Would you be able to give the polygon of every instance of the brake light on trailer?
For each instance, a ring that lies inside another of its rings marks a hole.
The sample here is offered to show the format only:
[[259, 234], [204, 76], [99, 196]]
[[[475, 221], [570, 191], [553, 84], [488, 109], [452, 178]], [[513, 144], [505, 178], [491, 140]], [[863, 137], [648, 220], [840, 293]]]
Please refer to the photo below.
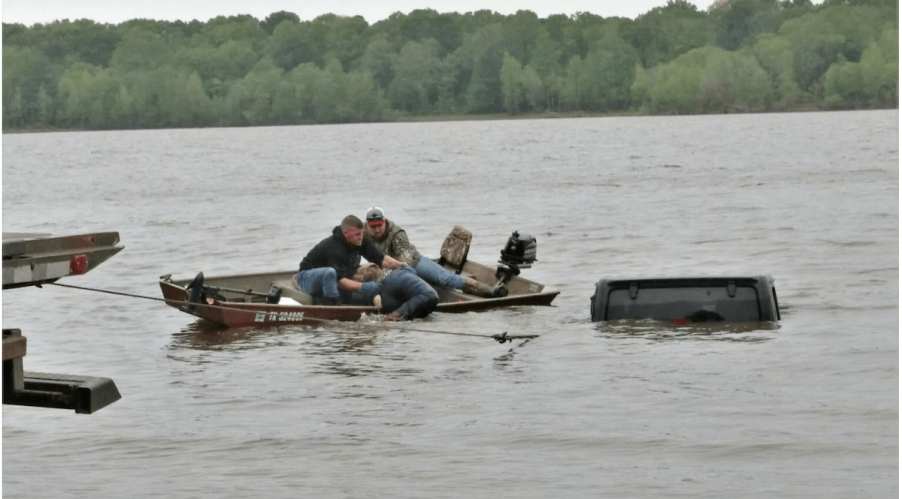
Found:
[[88, 263], [87, 259], [87, 255], [82, 254], [74, 256], [70, 262], [70, 274], [77, 275], [85, 273], [87, 269]]

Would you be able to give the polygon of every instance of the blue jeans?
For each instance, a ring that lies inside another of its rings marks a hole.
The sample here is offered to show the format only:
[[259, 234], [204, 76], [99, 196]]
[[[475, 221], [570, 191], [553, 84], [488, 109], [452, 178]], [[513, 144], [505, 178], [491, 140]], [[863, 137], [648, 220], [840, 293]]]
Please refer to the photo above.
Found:
[[295, 276], [300, 290], [312, 296], [316, 301], [316, 298], [326, 297], [331, 298], [340, 296], [337, 284], [337, 274], [334, 268], [328, 267], [324, 267], [301, 271]]
[[448, 271], [427, 257], [423, 256], [420, 259], [415, 268], [417, 275], [428, 283], [458, 289], [462, 289], [464, 285], [464, 279], [461, 275]]
[[425, 317], [433, 311], [438, 303], [439, 297], [437, 292], [427, 283], [423, 279], [419, 278], [414, 270], [409, 268], [400, 268], [392, 271], [383, 281], [383, 287], [381, 293], [384, 314], [395, 312], [399, 313], [406, 319], [412, 319]]

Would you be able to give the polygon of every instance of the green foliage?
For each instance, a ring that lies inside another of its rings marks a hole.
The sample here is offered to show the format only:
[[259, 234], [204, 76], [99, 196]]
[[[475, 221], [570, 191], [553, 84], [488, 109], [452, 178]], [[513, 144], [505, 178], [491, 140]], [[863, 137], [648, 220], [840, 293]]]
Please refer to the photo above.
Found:
[[672, 0], [634, 19], [606, 18], [587, 12], [541, 18], [526, 9], [507, 16], [489, 10], [461, 13], [439, 13], [429, 8], [396, 13], [371, 26], [361, 17], [329, 14], [304, 22], [294, 13], [279, 10], [260, 20], [248, 15], [216, 17], [205, 22], [135, 19], [114, 26], [83, 19], [33, 25], [3, 24], [3, 79], [2, 114], [4, 127], [130, 128], [293, 124], [368, 121], [411, 115], [582, 110], [594, 112], [617, 112], [629, 108], [652, 113], [742, 112], [824, 105], [837, 108], [898, 106], [898, 2], [891, 0], [827, 0], [816, 6], [809, 0], [729, 0], [704, 13], [686, 0]]
[[262, 21], [260, 23], [261, 27], [267, 35], [272, 35], [276, 26], [282, 22], [287, 22], [295, 24], [299, 23], [300, 19], [297, 14], [285, 11], [279, 11], [271, 14]]
[[753, 56], [769, 78], [775, 100], [780, 100], [788, 102], [796, 101], [800, 98], [801, 90], [793, 78], [793, 64], [792, 45], [786, 38], [770, 33], [766, 33], [758, 37], [755, 43], [746, 51]]
[[365, 36], [368, 25], [362, 17], [358, 16], [347, 18], [337, 16], [333, 14], [326, 14], [308, 22], [297, 23], [283, 22], [276, 26], [266, 48], [266, 54], [286, 72], [301, 64], [312, 62], [323, 68], [328, 57], [340, 61], [344, 70], [349, 70], [353, 63], [363, 55], [367, 46]]
[[814, 12], [786, 22], [780, 29], [780, 35], [786, 38], [792, 46], [794, 73], [795, 80], [803, 90], [816, 94], [820, 92], [820, 83], [828, 68], [835, 62], [842, 60], [857, 62], [860, 58], [863, 51], [875, 38], [880, 31], [873, 28], [885, 24], [884, 16], [888, 10], [868, 6], [854, 7], [839, 5]]
[[267, 34], [259, 21], [252, 17], [247, 15], [241, 16], [232, 16], [228, 17], [220, 16], [210, 20], [200, 31], [199, 35], [207, 39], [214, 46], [219, 46], [229, 41], [242, 42], [242, 41], [250, 43], [254, 48], [254, 50], [259, 50], [266, 38]]
[[416, 114], [424, 114], [429, 112], [433, 104], [438, 100], [444, 69], [442, 61], [438, 58], [439, 44], [434, 40], [429, 39], [423, 43], [410, 41], [403, 47], [398, 57], [394, 59], [393, 70], [394, 77], [388, 92], [388, 100], [394, 108]]
[[721, 49], [715, 49], [709, 54], [700, 78], [700, 94], [702, 110], [706, 112], [720, 112], [724, 113], [736, 111], [744, 112], [763, 109], [766, 103], [773, 99], [774, 91], [769, 77], [753, 57], [725, 51]]
[[387, 88], [392, 81], [393, 75], [394, 59], [398, 56], [392, 49], [390, 43], [385, 35], [380, 34], [372, 39], [367, 46], [363, 54], [357, 63], [358, 68], [370, 72], [379, 88]]
[[314, 62], [321, 63], [326, 47], [315, 39], [312, 27], [309, 23], [287, 23], [283, 22], [276, 26], [267, 46], [266, 53], [278, 66], [287, 71], [299, 65]]
[[158, 68], [171, 62], [173, 54], [171, 47], [165, 37], [141, 27], [136, 27], [124, 32], [121, 42], [117, 46], [112, 55], [110, 65], [124, 71], [134, 71]]
[[888, 27], [863, 53], [859, 63], [843, 61], [831, 65], [825, 76], [824, 85], [825, 101], [833, 107], [860, 107], [869, 105], [888, 106], [898, 106], [898, 30]]
[[563, 52], [559, 43], [552, 38], [546, 28], [539, 32], [529, 65], [535, 71], [541, 82], [545, 109], [550, 111], [559, 100], [562, 77], [562, 68], [561, 59]]
[[533, 112], [541, 109], [543, 102], [543, 84], [537, 72], [528, 66], [524, 67], [514, 58], [505, 51], [501, 73], [501, 85], [504, 110], [509, 113], [514, 114], [521, 112]]
[[420, 9], [412, 11], [409, 15], [397, 13], [388, 20], [396, 26], [390, 26], [383, 24], [380, 28], [391, 33], [395, 39], [395, 46], [399, 48], [410, 42], [423, 42], [427, 40], [435, 40], [438, 44], [438, 57], [442, 58], [456, 50], [462, 44], [462, 34], [457, 25], [456, 14], [441, 14], [431, 9]]
[[533, 47], [540, 31], [542, 31], [542, 26], [536, 14], [527, 10], [520, 10], [515, 14], [504, 19], [502, 30], [505, 41], [505, 48], [510, 55], [519, 61], [530, 61]]
[[471, 76], [467, 86], [466, 99], [468, 110], [474, 113], [489, 113], [502, 111], [502, 101], [500, 75], [503, 59], [505, 43], [502, 26], [498, 24], [491, 24], [480, 28], [472, 35], [467, 37], [459, 51], [463, 59], [463, 66], [470, 72]]
[[713, 47], [704, 47], [691, 51], [664, 65], [659, 68], [654, 86], [651, 92], [651, 98], [650, 107], [653, 112], [669, 114], [692, 114], [700, 111], [701, 93], [700, 83], [709, 55], [718, 50]]
[[602, 40], [595, 43], [584, 60], [575, 54], [569, 63], [564, 86], [564, 101], [569, 108], [596, 111], [623, 110], [630, 106], [630, 89], [635, 80], [635, 70], [638, 59], [632, 47], [617, 35], [608, 33]]
[[2, 70], [3, 86], [3, 113], [4, 127], [31, 125], [37, 121], [39, 116], [38, 95], [40, 88], [47, 89], [51, 88], [55, 89], [55, 81], [54, 68], [49, 60], [43, 52], [35, 48], [28, 47], [22, 48], [12, 46], [6, 47], [3, 53]]
[[736, 50], [760, 33], [775, 32], [779, 29], [783, 22], [780, 5], [777, 0], [733, 0], [714, 10], [713, 14], [716, 20], [716, 29], [718, 46], [729, 51]]
[[708, 17], [703, 12], [699, 12], [694, 5], [684, 1], [671, 1], [664, 7], [658, 7], [638, 17], [633, 25], [629, 27], [624, 35], [636, 49], [643, 67], [648, 68], [668, 62], [693, 49], [706, 45], [711, 37]]
[[635, 78], [630, 88], [630, 95], [632, 106], [638, 109], [645, 105], [649, 99], [649, 79], [646, 70], [639, 64], [637, 64]]

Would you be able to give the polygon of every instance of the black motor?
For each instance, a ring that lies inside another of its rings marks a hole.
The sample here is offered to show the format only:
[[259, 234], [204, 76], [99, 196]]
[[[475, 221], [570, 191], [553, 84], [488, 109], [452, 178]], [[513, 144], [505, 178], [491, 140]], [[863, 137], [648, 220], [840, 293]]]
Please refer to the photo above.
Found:
[[537, 260], [536, 255], [537, 245], [536, 240], [533, 236], [529, 235], [520, 236], [516, 230], [509, 239], [501, 253], [501, 258], [500, 263], [521, 268], [529, 268], [533, 262]]

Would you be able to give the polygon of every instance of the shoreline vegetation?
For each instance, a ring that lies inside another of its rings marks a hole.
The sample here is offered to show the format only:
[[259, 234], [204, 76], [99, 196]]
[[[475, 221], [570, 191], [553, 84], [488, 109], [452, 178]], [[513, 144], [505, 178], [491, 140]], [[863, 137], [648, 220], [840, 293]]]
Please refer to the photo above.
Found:
[[606, 18], [587, 12], [541, 18], [529, 10], [506, 16], [490, 11], [440, 13], [429, 9], [395, 14], [370, 26], [361, 16], [345, 17], [327, 14], [308, 21], [283, 10], [260, 20], [248, 15], [176, 22], [135, 19], [114, 26], [85, 19], [33, 25], [3, 24], [3, 133], [68, 131], [230, 127], [355, 123], [377, 123], [792, 112], [864, 109], [898, 109], [898, 2], [894, 0], [826, 0], [815, 6], [808, 0], [716, 0], [705, 12], [682, 0], [672, 0], [634, 19]]

